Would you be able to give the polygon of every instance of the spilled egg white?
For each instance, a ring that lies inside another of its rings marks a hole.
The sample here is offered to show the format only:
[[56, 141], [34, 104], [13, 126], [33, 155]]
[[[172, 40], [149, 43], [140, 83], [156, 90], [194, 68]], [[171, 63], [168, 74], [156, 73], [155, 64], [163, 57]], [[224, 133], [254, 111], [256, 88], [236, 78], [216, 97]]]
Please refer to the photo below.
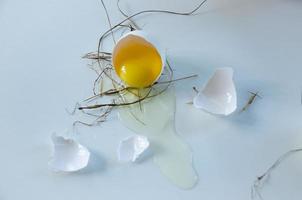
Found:
[[116, 48], [119, 44], [120, 41], [132, 35], [133, 36], [139, 37], [143, 39], [154, 47], [157, 51], [160, 56], [162, 65], [161, 67], [161, 71], [153, 82], [153, 83], [157, 81], [160, 77], [164, 69], [164, 68], [166, 61], [166, 56], [165, 51], [160, 44], [156, 39], [156, 38], [144, 31], [139, 30], [135, 30], [127, 33], [120, 38], [119, 39], [116, 43], [114, 49], [113, 47], [112, 59], [112, 63], [114, 63], [115, 55], [114, 57], [117, 48]]

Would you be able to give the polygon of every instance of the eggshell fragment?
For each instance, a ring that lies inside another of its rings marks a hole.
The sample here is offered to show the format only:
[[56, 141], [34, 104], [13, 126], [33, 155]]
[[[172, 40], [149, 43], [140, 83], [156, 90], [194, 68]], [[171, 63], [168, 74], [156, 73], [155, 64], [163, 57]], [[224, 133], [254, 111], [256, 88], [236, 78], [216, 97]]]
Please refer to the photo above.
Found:
[[122, 162], [136, 162], [140, 156], [141, 157], [146, 152], [150, 145], [150, 144], [147, 138], [143, 136], [135, 135], [133, 136], [131, 136], [121, 141], [118, 148], [118, 160]]
[[89, 160], [90, 156], [90, 153], [88, 149], [74, 140], [72, 139], [68, 139], [61, 136], [52, 135], [53, 148], [53, 152], [52, 157], [48, 164], [50, 168], [51, 169], [56, 172], [74, 172], [84, 168], [88, 165]]
[[228, 115], [232, 113], [236, 110], [237, 106], [237, 97], [235, 85], [233, 81], [233, 68], [218, 68], [215, 72], [213, 76], [212, 76], [204, 87], [197, 95], [194, 99], [193, 103], [196, 108], [202, 109], [213, 114], [224, 115]]

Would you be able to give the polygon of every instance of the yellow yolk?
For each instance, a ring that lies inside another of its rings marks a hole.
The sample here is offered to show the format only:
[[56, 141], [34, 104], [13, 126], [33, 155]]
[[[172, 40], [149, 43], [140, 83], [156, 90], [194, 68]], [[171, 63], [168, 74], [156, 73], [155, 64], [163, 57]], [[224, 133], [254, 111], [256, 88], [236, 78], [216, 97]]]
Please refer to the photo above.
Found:
[[133, 35], [129, 35], [124, 38], [120, 40], [117, 44], [114, 49], [112, 58], [114, 67], [117, 74], [127, 85], [132, 87], [141, 88], [146, 87], [152, 85], [156, 81], [160, 74], [163, 66], [162, 62], [161, 57], [156, 48], [150, 43], [141, 37]]

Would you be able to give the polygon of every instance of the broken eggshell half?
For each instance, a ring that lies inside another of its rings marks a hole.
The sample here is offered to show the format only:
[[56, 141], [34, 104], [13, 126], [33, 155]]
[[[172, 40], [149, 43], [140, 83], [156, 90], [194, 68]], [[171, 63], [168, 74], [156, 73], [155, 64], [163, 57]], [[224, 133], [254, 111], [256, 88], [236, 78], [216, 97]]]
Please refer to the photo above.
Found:
[[197, 95], [194, 99], [193, 103], [196, 108], [202, 109], [210, 113], [220, 115], [228, 115], [232, 113], [236, 110], [237, 106], [237, 95], [235, 85], [233, 81], [233, 69], [228, 67], [223, 68], [218, 68], [201, 91]]
[[88, 165], [90, 154], [89, 150], [84, 146], [72, 139], [68, 139], [61, 136], [57, 136], [56, 134], [52, 135], [53, 149], [53, 153], [48, 165], [50, 169], [56, 172], [74, 172], [84, 168]]
[[129, 86], [139, 88], [143, 88], [151, 85], [158, 80], [162, 73], [166, 62], [166, 58], [165, 51], [157, 40], [156, 38], [144, 31], [139, 30], [135, 30], [128, 33], [124, 35], [119, 39], [114, 47], [112, 55], [112, 63], [114, 67], [116, 73], [125, 84]]
[[146, 154], [148, 149], [150, 145], [149, 141], [146, 136], [133, 135], [135, 136], [131, 136], [121, 141], [118, 148], [118, 160], [122, 162], [135, 162], [141, 157], [143, 157], [143, 154]]

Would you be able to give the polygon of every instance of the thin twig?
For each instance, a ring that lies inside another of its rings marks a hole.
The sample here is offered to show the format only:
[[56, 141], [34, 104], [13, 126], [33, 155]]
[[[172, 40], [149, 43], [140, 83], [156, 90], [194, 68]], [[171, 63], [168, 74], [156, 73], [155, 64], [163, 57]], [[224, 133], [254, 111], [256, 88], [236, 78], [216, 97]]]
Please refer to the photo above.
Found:
[[256, 98], [257, 97], [262, 98], [259, 94], [259, 92], [253, 93], [255, 92], [249, 92], [251, 95], [248, 101], [244, 107], [242, 108], [240, 112], [243, 112], [249, 108], [254, 102]]
[[95, 52], [91, 52], [86, 54], [81, 58], [94, 60], [99, 59], [104, 60], [109, 62], [110, 60], [111, 62], [112, 55], [111, 53], [105, 52], [101, 52], [99, 53]]
[[[106, 106], [115, 107], [131, 105], [137, 103], [139, 103], [145, 100], [145, 99], [153, 97], [159, 95], [165, 91], [169, 87], [172, 82], [172, 80], [167, 81], [169, 82], [164, 82], [168, 84], [167, 85], [163, 90], [159, 92], [154, 95], [148, 95], [151, 93], [152, 87], [148, 88], [149, 90], [146, 95], [142, 98], [140, 98], [134, 101], [130, 102], [116, 103], [98, 104], [90, 106], [83, 106], [78, 108], [79, 110], [90, 109], [96, 109], [101, 108]], [[170, 70], [171, 74], [170, 80], [171, 79], [173, 75], [173, 71], [167, 59], [168, 69]], [[191, 76], [190, 77], [190, 78], [195, 77], [195, 75]], [[178, 80], [183, 80], [184, 78], [180, 79]]]
[[[113, 107], [107, 107], [105, 110], [102, 115], [98, 116], [96, 116], [96, 118], [92, 123], [80, 121], [79, 120], [74, 122], [73, 125], [74, 130], [78, 124], [79, 124], [91, 127], [92, 126], [94, 126], [106, 121], [107, 117], [110, 113], [112, 111]], [[85, 114], [91, 114], [86, 112], [85, 112]]]
[[[120, 0], [117, 1], [117, 6], [120, 13], [126, 18], [130, 17], [121, 9], [121, 8], [119, 4]], [[132, 24], [133, 28], [133, 29], [137, 30], [141, 30], [141, 28], [131, 19], [129, 19], [130, 23], [130, 27]]]
[[182, 80], [194, 78], [199, 76], [197, 74], [193, 74], [195, 75], [192, 75], [180, 78], [172, 80], [167, 81], [157, 82], [154, 84], [165, 84], [175, 82]]
[[98, 104], [90, 106], [79, 107], [78, 109], [80, 110], [89, 109], [95, 109], [107, 106], [111, 107], [115, 107], [124, 106], [131, 105], [137, 103], [141, 101], [143, 101], [147, 98], [150, 93], [152, 89], [151, 87], [149, 90], [149, 91], [144, 97], [139, 99], [132, 102], [120, 103], [112, 103], [102, 104]]
[[199, 93], [199, 91], [195, 86], [192, 88], [194, 92]]
[[69, 111], [67, 108], [65, 109], [68, 114], [70, 115], [74, 115], [78, 109], [79, 106], [80, 108], [80, 104], [81, 103], [77, 102], [74, 107], [72, 111]]
[[[138, 12], [128, 17], [112, 27], [103, 34], [99, 39], [97, 51], [98, 53], [101, 52], [101, 45], [104, 38], [107, 37], [108, 33], [110, 33], [115, 29], [117, 28], [128, 20], [133, 18], [139, 15], [146, 13], [162, 13], [178, 15], [191, 15], [193, 14], [202, 7], [207, 0], [203, 0], [197, 7], [192, 10], [188, 12], [178, 12], [166, 10], [146, 10]], [[98, 64], [101, 66], [100, 60], [98, 58]], [[104, 74], [109, 78], [110, 78], [107, 73]], [[110, 79], [114, 82], [116, 80]]]
[[[125, 91], [130, 91], [128, 92], [134, 93], [130, 90], [135, 89], [130, 87], [125, 87], [113, 78], [109, 69], [108, 73], [106, 67], [104, 67], [100, 61], [111, 62], [112, 56], [111, 54], [107, 52], [101, 51], [102, 42], [107, 36], [111, 34], [115, 43], [114, 35], [114, 31], [121, 27], [130, 27], [124, 24], [128, 20], [134, 26], [136, 26], [132, 19], [137, 16], [146, 13], [163, 13], [179, 15], [191, 15], [197, 11], [207, 0], [203, 0], [199, 5], [192, 10], [188, 12], [177, 12], [166, 10], [147, 10], [141, 11], [127, 17], [116, 25], [112, 26], [107, 9], [103, 1], [101, 0], [103, 6], [105, 10], [106, 14], [110, 27], [110, 29], [108, 30], [99, 38], [97, 52], [93, 53], [85, 54], [84, 58], [92, 59], [96, 59], [97, 63], [101, 70], [101, 72], [97, 78], [94, 83], [94, 93], [96, 85], [99, 83], [99, 80], [103, 80], [102, 73], [113, 82], [114, 88], [104, 92], [100, 91], [100, 93], [95, 95], [86, 100], [91, 100], [99, 96], [117, 94], [121, 97], [121, 93]], [[122, 98], [122, 103], [116, 103], [113, 99], [113, 103], [102, 104], [98, 104], [90, 106], [84, 106], [77, 108], [80, 110], [85, 110], [101, 108], [101, 109], [105, 107], [112, 109], [118, 106], [126, 106], [138, 103], [140, 103], [146, 99], [154, 97], [161, 94], [168, 89], [172, 82], [190, 78], [198, 76], [195, 75], [178, 79], [172, 80], [173, 75], [173, 71], [168, 61], [167, 62], [168, 66], [168, 70], [170, 70], [170, 76], [168, 81], [158, 82], [147, 88], [149, 90], [144, 97], [140, 97], [136, 100], [131, 102], [125, 102]], [[164, 88], [160, 91], [154, 94], [150, 95], [152, 90], [155, 85], [159, 85], [162, 84], [166, 84]], [[93, 125], [98, 122], [103, 120], [98, 120], [91, 124], [80, 122], [76, 122], [79, 123], [89, 125]], [[100, 116], [102, 118], [103, 115], [107, 116], [111, 110], [108, 110]], [[126, 14], [119, 8], [122, 14]], [[131, 30], [131, 24], [130, 28]]]
[[260, 192], [264, 184], [268, 179], [273, 171], [287, 158], [291, 155], [300, 152], [302, 152], [302, 148], [296, 148], [298, 149], [293, 149], [287, 152], [278, 158], [262, 175], [257, 177], [257, 178], [252, 186], [251, 191], [251, 198], [252, 200], [256, 198], [257, 197], [262, 200], [263, 198]]
[[[127, 90], [131, 90], [136, 89], [138, 88], [127, 86], [129, 87], [123, 87], [119, 89], [110, 89], [101, 93], [97, 94], [86, 99], [83, 101], [89, 101], [99, 97], [106, 96], [114, 95], [125, 91]], [[198, 75], [192, 75], [188, 76], [172, 80], [168, 81], [157, 82], [150, 86], [144, 88], [142, 89], [146, 89], [156, 85], [172, 83], [173, 82], [184, 80], [192, 78], [198, 77]]]
[[[108, 11], [103, 0], [101, 0], [102, 5], [105, 11], [106, 15], [109, 25], [110, 29], [112, 28], [112, 26]], [[113, 29], [112, 31], [111, 29], [112, 38], [114, 42], [115, 44], [116, 42], [113, 31]]]
[[199, 5], [192, 10], [188, 12], [178, 12], [166, 10], [146, 10], [138, 12], [132, 15], [127, 17], [127, 18], [118, 23], [108, 30], [100, 37], [98, 47], [98, 52], [100, 52], [100, 48], [102, 41], [106, 36], [107, 38], [108, 33], [110, 33], [115, 29], [130, 19], [131, 19], [139, 15], [147, 13], [162, 13], [178, 15], [182, 15], [186, 16], [194, 14], [197, 10], [198, 10], [205, 4], [207, 0], [203, 0]]

